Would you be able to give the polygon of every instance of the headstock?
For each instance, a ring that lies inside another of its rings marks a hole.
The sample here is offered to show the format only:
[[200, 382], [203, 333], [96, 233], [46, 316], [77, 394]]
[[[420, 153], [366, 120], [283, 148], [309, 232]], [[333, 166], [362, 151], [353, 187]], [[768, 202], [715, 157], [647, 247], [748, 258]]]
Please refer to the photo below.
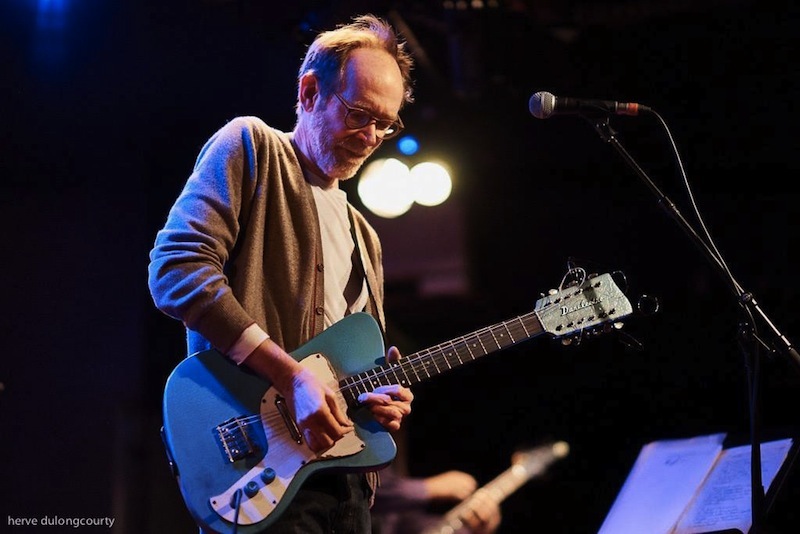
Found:
[[[619, 320], [633, 313], [632, 306], [611, 275], [607, 274], [588, 276], [583, 275], [569, 284], [562, 283], [562, 287], [551, 291], [536, 302], [535, 310], [540, 320], [543, 330], [557, 339], [568, 340], [581, 337], [585, 334], [595, 334], [621, 327]], [[574, 270], [567, 274], [575, 274]], [[582, 269], [576, 272], [582, 273]]]

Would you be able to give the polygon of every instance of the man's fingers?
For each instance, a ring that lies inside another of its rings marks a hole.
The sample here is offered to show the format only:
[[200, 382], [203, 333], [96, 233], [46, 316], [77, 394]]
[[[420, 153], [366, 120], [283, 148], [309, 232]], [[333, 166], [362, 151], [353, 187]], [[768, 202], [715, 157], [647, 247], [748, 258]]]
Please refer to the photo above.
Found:
[[388, 363], [392, 363], [396, 362], [402, 358], [401, 352], [399, 350], [396, 346], [390, 346], [387, 352], [386, 359]]
[[[413, 401], [414, 397], [413, 393], [410, 389], [400, 385], [394, 384], [395, 385], [380, 386], [373, 390], [372, 394], [381, 394], [387, 396], [389, 400], [407, 402]], [[372, 395], [369, 393], [364, 393], [359, 396], [359, 402], [364, 402], [363, 398]]]
[[308, 446], [316, 452], [327, 449], [349, 432], [354, 431], [354, 423], [348, 416], [346, 411], [337, 403], [335, 393], [326, 391], [325, 402], [318, 410], [311, 414], [303, 420], [298, 421], [298, 426]]
[[316, 452], [322, 451], [327, 449], [349, 432], [353, 431], [353, 427], [341, 427], [343, 431], [337, 431], [332, 433], [317, 429], [316, 430], [309, 427], [307, 427], [302, 430], [302, 434], [305, 441], [309, 448]]
[[354, 425], [353, 421], [349, 418], [346, 412], [337, 401], [335, 395], [332, 395], [327, 398], [330, 411], [337, 424], [347, 428], [339, 430], [346, 433], [348, 428], [352, 428]]
[[309, 448], [316, 452], [316, 451], [321, 450], [321, 446], [319, 444], [315, 434], [310, 428], [307, 428], [302, 431], [303, 437], [305, 441]]

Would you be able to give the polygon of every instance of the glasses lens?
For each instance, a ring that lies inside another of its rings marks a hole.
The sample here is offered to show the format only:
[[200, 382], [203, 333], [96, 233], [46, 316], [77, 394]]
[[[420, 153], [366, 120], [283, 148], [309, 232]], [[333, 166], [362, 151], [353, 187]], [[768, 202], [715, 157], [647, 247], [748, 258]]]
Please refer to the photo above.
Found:
[[383, 130], [383, 139], [389, 139], [394, 137], [400, 133], [401, 129], [396, 122], [392, 122], [390, 125], [385, 128], [379, 128]]
[[347, 111], [346, 117], [346, 123], [349, 128], [355, 129], [359, 129], [364, 127], [370, 123], [372, 119], [371, 115], [361, 110], [352, 108]]

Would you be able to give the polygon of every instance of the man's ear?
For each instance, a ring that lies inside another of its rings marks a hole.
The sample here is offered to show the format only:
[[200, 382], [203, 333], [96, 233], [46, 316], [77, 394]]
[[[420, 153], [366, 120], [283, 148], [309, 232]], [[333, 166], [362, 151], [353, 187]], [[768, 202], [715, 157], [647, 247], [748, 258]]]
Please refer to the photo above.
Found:
[[304, 111], [308, 111], [312, 110], [316, 101], [319, 96], [319, 84], [314, 72], [307, 72], [301, 76], [298, 85], [298, 101], [300, 106]]

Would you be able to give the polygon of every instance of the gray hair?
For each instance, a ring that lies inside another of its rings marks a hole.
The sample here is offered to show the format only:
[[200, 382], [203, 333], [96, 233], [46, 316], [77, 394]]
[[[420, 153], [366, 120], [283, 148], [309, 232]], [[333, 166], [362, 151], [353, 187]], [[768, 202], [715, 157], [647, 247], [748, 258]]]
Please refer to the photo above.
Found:
[[309, 47], [299, 70], [298, 81], [306, 73], [312, 71], [316, 76], [323, 94], [328, 95], [335, 91], [343, 76], [346, 63], [353, 50], [364, 48], [383, 49], [395, 59], [400, 70], [403, 82], [404, 96], [403, 104], [414, 102], [411, 73], [414, 63], [412, 56], [407, 50], [406, 44], [391, 25], [385, 20], [374, 15], [367, 14], [354, 17], [350, 23], [342, 24], [331, 30], [319, 33]]

